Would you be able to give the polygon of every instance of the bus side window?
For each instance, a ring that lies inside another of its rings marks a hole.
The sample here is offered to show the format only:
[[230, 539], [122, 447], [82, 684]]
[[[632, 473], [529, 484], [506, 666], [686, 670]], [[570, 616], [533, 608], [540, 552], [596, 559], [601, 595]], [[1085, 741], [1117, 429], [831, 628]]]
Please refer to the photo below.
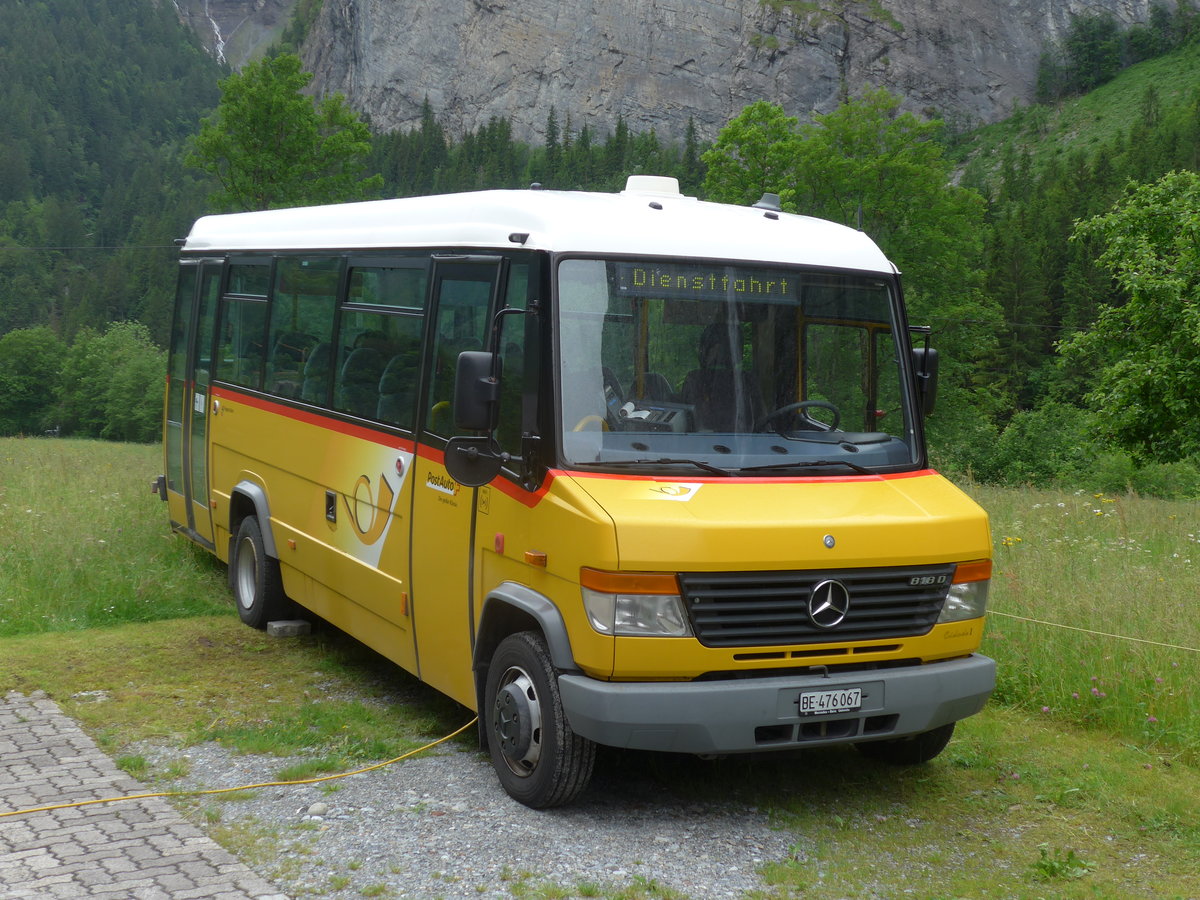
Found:
[[217, 379], [253, 389], [261, 389], [265, 356], [265, 335], [268, 306], [265, 301], [249, 300], [233, 300], [226, 298], [221, 302], [221, 337], [219, 345], [220, 357], [217, 361]]
[[[496, 437], [501, 447], [514, 456], [520, 455], [521, 447], [525, 369], [525, 353], [527, 316], [507, 315], [502, 318], [499, 345], [502, 363], [502, 372], [498, 423]], [[528, 309], [530, 265], [526, 264], [513, 264], [510, 268], [506, 290], [507, 306], [516, 309]]]
[[464, 351], [482, 349], [487, 332], [487, 312], [491, 297], [491, 281], [446, 278], [441, 281], [441, 291], [435, 328], [430, 392], [425, 427], [429, 432], [447, 438], [454, 434], [452, 403], [456, 367], [459, 354]]
[[342, 319], [342, 330], [337, 364], [335, 370], [334, 409], [366, 418], [374, 418], [378, 408], [380, 384], [391, 348], [381, 313], [345, 312]]
[[268, 342], [269, 356], [267, 363], [267, 391], [295, 399], [303, 394], [308, 362], [322, 343], [327, 344], [332, 336], [340, 262], [337, 258], [281, 258], [277, 265]]
[[304, 364], [301, 385], [301, 400], [320, 406], [328, 406], [333, 354], [331, 342], [326, 341], [316, 345], [309, 354]]
[[266, 332], [271, 268], [267, 259], [230, 262], [225, 293], [221, 300], [218, 348], [219, 357], [215, 362], [216, 379], [258, 390], [262, 388], [267, 349]]
[[386, 265], [352, 267], [348, 281], [348, 295], [343, 309], [334, 362], [334, 409], [411, 430], [416, 408], [416, 394], [420, 373], [420, 355], [424, 305], [428, 282], [428, 262], [423, 258]]
[[421, 327], [423, 319], [411, 316], [396, 316], [393, 321], [397, 329], [394, 343], [395, 351], [386, 364], [380, 380], [377, 410], [377, 418], [386, 423], [412, 429], [416, 408], [416, 400], [420, 374]]

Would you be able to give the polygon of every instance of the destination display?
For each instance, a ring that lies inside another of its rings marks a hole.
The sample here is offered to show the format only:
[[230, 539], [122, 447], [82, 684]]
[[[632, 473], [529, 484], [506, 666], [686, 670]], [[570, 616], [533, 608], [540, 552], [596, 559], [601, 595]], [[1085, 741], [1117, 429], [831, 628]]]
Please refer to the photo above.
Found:
[[619, 262], [613, 264], [617, 293], [624, 295], [677, 299], [744, 300], [780, 301], [795, 300], [799, 297], [799, 280], [790, 272], [717, 265]]

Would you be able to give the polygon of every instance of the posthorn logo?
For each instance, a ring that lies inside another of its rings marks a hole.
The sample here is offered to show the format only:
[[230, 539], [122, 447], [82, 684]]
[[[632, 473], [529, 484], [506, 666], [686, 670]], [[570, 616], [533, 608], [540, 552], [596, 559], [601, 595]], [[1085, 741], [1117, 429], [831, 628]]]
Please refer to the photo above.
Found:
[[834, 580], [827, 580], [819, 583], [813, 588], [808, 601], [808, 613], [811, 621], [817, 628], [828, 629], [833, 628], [842, 623], [848, 614], [850, 603], [850, 596], [848, 590], [841, 582]]

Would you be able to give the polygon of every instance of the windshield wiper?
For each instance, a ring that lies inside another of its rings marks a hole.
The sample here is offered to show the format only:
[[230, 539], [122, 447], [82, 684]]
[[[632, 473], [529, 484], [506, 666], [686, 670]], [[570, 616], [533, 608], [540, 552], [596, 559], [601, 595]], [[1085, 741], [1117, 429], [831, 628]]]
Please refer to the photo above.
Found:
[[616, 460], [606, 461], [592, 461], [573, 463], [577, 466], [623, 468], [652, 465], [691, 465], [708, 472], [725, 477], [736, 477], [737, 472], [702, 461], [688, 458], [659, 458], [655, 459]]
[[738, 471], [742, 473], [758, 471], [817, 468], [835, 466], [842, 466], [850, 469], [856, 473], [866, 475], [876, 474], [873, 471], [853, 462], [846, 460], [831, 460], [819, 459], [803, 461], [774, 463], [740, 468]]

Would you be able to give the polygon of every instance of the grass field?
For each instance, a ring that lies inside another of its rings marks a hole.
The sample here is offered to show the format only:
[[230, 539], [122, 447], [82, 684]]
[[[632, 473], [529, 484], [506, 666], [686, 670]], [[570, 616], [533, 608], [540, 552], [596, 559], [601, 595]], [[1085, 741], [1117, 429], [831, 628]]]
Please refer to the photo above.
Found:
[[1200, 517], [1196, 503], [1089, 494], [975, 487], [970, 490], [992, 515], [996, 563], [984, 650], [1000, 662], [997, 701], [1055, 722], [1101, 730], [1173, 759], [1200, 763], [1200, 695], [1192, 688], [1200, 678], [1200, 618], [1195, 603], [1200, 594]]
[[151, 490], [152, 480], [164, 470], [160, 447], [73, 440], [4, 438], [0, 440], [0, 636], [85, 629], [103, 625], [210, 614], [227, 609], [224, 569], [205, 554], [172, 537], [166, 526], [166, 507]]
[[[650, 765], [665, 792], [757, 804], [796, 836], [792, 856], [764, 864], [761, 898], [920, 897], [1194, 897], [1200, 864], [1200, 722], [1193, 686], [1200, 672], [1200, 624], [1192, 603], [1200, 591], [1200, 523], [1194, 503], [965, 485], [992, 513], [996, 563], [985, 651], [999, 661], [1000, 687], [985, 712], [962, 723], [951, 746], [931, 765], [904, 770], [879, 766], [840, 748], [776, 760], [705, 761], [651, 756]], [[165, 510], [148, 485], [161, 466], [156, 448], [50, 440], [0, 440], [0, 692], [44, 690], [119, 760], [130, 742], [150, 739], [179, 745], [216, 739], [243, 752], [287, 754], [309, 747], [314, 772], [390, 757], [464, 724], [466, 713], [346, 637], [325, 630], [300, 641], [277, 642], [241, 625], [227, 596], [224, 569], [167, 534]], [[536, 873], [513, 883], [514, 897], [678, 897], [638, 884], [583, 888], [539, 879]]]

